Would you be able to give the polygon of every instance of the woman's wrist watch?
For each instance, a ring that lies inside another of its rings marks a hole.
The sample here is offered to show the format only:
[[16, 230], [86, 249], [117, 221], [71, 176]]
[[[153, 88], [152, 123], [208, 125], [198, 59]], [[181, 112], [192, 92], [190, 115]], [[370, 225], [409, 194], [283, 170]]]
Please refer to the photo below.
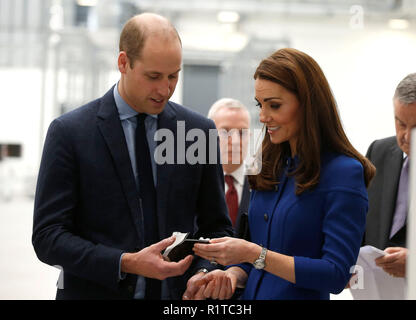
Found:
[[254, 261], [253, 265], [255, 269], [260, 270], [265, 268], [265, 260], [267, 252], [267, 248], [263, 247], [262, 246], [262, 250], [259, 256], [259, 258]]

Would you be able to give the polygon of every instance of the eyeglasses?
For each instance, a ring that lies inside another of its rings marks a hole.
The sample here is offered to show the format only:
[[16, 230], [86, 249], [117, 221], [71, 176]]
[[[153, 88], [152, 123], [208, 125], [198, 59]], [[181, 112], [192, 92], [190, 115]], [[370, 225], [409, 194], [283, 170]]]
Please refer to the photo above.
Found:
[[246, 128], [240, 129], [234, 128], [229, 130], [224, 128], [220, 128], [222, 129], [218, 129], [218, 135], [222, 138], [228, 138], [239, 137], [240, 139], [244, 139], [248, 137], [249, 137], [249, 130], [251, 130]]

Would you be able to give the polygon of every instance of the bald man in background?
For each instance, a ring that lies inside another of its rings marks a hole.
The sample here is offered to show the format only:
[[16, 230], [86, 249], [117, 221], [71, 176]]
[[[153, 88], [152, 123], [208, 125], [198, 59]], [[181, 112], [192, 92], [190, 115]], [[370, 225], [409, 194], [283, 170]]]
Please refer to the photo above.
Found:
[[376, 175], [368, 187], [369, 207], [364, 240], [364, 244], [374, 246], [385, 251], [387, 255], [376, 260], [376, 264], [382, 267], [384, 271], [395, 277], [406, 277], [406, 263], [408, 251], [406, 243], [407, 231], [406, 227], [409, 199], [409, 177], [411, 134], [411, 130], [416, 127], [416, 72], [405, 77], [398, 85], [395, 91], [393, 101], [396, 136], [374, 141], [370, 146], [367, 152], [367, 156], [377, 168]]
[[249, 112], [245, 105], [238, 100], [230, 98], [223, 98], [216, 101], [211, 107], [208, 113], [208, 118], [213, 120], [219, 133], [220, 141], [221, 160], [225, 178], [225, 189], [228, 212], [234, 228], [234, 236], [248, 240], [250, 237], [248, 227], [248, 210], [249, 206], [250, 192], [248, 180], [244, 173], [244, 162], [247, 152], [251, 117]]
[[60, 267], [63, 271], [63, 286], [57, 289], [56, 299], [180, 299], [188, 284], [188, 292], [193, 293], [192, 283], [214, 268], [208, 261], [190, 255], [178, 262], [167, 262], [160, 253], [175, 241], [170, 235], [175, 231], [188, 232], [194, 237], [212, 238], [233, 235], [225, 204], [223, 175], [217, 147], [217, 163], [211, 165], [209, 153], [204, 164], [176, 163], [159, 163], [154, 156], [158, 142], [154, 137], [158, 129], [165, 129], [172, 133], [176, 140], [177, 121], [185, 123], [186, 132], [195, 128], [202, 130], [208, 138], [210, 129], [216, 129], [213, 122], [182, 106], [169, 101], [175, 89], [182, 63], [182, 47], [178, 33], [168, 20], [158, 15], [147, 13], [133, 17], [125, 24], [120, 37], [118, 63], [121, 79], [104, 96], [57, 118], [50, 125], [46, 139], [37, 183], [32, 240], [38, 258], [45, 263]]

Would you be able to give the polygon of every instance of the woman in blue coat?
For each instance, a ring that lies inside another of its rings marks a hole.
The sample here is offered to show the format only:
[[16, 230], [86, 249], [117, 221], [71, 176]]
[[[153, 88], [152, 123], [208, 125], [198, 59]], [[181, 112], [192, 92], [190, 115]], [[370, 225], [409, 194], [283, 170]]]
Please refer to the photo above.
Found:
[[249, 213], [251, 242], [228, 237], [211, 240], [210, 245], [198, 244], [194, 246], [195, 253], [206, 259], [229, 266], [225, 271], [216, 270], [209, 273], [199, 282], [200, 288], [196, 296], [224, 299], [230, 298], [237, 287], [244, 288], [241, 299], [329, 299], [329, 294], [342, 292], [351, 277], [351, 268], [356, 262], [365, 227], [365, 221], [368, 204], [366, 187], [375, 173], [375, 167], [351, 145], [342, 127], [335, 102], [328, 83], [320, 67], [311, 57], [295, 49], [281, 49], [260, 63], [254, 75], [256, 100], [259, 108], [260, 120], [264, 125], [266, 132], [262, 145], [262, 169], [260, 173], [249, 177], [252, 190]]

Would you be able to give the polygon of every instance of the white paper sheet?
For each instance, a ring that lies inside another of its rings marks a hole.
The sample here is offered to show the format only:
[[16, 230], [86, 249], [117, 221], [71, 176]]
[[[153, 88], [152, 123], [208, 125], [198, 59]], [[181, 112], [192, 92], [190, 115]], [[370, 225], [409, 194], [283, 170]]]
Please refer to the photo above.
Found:
[[399, 278], [391, 276], [375, 264], [375, 259], [386, 254], [384, 251], [371, 246], [365, 246], [360, 249], [359, 256], [355, 267], [355, 271], [358, 275], [353, 278], [357, 280], [355, 284], [351, 284], [350, 290], [354, 300], [404, 300], [406, 293], [406, 282], [404, 278]]

